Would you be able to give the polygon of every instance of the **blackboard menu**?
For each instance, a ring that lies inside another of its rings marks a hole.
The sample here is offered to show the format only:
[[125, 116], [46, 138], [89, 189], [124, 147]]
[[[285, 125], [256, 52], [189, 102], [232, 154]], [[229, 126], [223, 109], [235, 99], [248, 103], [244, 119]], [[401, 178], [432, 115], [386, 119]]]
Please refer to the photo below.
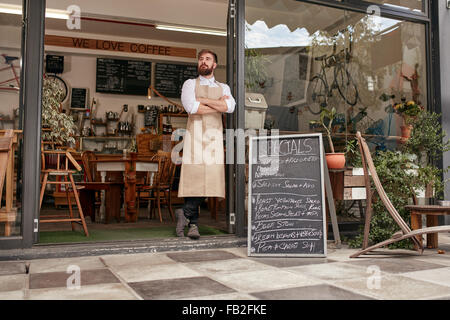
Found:
[[317, 134], [303, 135], [252, 137], [250, 141], [249, 178], [249, 198], [248, 256], [295, 256], [322, 257], [326, 256], [326, 227], [324, 181], [323, 177], [322, 134]]
[[151, 77], [151, 62], [141, 61], [125, 60], [98, 58], [97, 61], [96, 86], [96, 92], [105, 93], [135, 95], [147, 96]]
[[71, 91], [71, 108], [76, 109], [74, 108], [83, 109], [88, 108], [88, 89], [86, 88], [72, 88]]
[[181, 94], [181, 90], [184, 82], [189, 79], [198, 77], [197, 69], [197, 65], [185, 65], [177, 64], [157, 63], [155, 69], [155, 89], [163, 95], [170, 98], [180, 98]]
[[46, 73], [50, 73], [59, 74], [63, 73], [64, 69], [64, 56], [50, 55], [46, 55]]
[[158, 113], [158, 109], [154, 106], [153, 105], [150, 109], [145, 111], [144, 118], [144, 125], [147, 127], [154, 127], [157, 125]]

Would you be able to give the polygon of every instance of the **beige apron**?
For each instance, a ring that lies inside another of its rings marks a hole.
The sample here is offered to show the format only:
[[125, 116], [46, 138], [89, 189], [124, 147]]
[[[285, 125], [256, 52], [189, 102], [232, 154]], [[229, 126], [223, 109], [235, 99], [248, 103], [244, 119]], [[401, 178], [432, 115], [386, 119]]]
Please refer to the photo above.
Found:
[[[223, 136], [222, 113], [213, 113], [201, 115], [195, 114], [190, 114], [188, 118], [186, 134], [184, 138], [183, 155], [178, 195], [180, 197], [214, 197], [225, 198], [225, 176], [224, 155]], [[197, 98], [220, 99], [223, 95], [223, 88], [216, 82], [219, 87], [211, 87], [207, 85], [200, 85], [200, 81], [198, 77], [196, 80], [195, 93]]]

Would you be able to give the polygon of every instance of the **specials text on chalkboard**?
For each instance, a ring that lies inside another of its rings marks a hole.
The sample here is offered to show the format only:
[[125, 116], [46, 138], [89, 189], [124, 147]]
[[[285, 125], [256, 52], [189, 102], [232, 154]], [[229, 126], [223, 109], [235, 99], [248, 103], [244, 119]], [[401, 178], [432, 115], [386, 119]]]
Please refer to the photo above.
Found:
[[321, 134], [251, 137], [249, 148], [249, 198], [248, 208], [249, 222], [248, 227], [248, 256], [285, 256], [308, 257], [326, 257], [326, 224], [323, 160], [322, 152], [323, 148]]
[[126, 60], [99, 58], [97, 60], [96, 87], [96, 92], [103, 93], [135, 95], [147, 96], [151, 80], [151, 62], [144, 61]]
[[184, 82], [189, 79], [198, 77], [197, 66], [195, 65], [169, 64], [167, 63], [157, 63], [155, 69], [155, 89], [163, 95], [170, 98], [180, 98], [181, 94], [181, 90]]

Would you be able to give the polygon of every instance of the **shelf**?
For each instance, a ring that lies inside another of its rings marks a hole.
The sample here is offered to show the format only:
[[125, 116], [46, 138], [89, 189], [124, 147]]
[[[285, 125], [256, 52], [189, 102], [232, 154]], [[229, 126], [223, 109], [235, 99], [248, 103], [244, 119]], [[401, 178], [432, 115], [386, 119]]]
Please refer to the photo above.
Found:
[[167, 117], [186, 117], [189, 115], [186, 113], [161, 113], [160, 116]]
[[80, 138], [88, 140], [101, 140], [128, 140], [133, 139], [133, 137], [119, 136], [103, 136], [105, 137], [99, 136], [90, 136], [86, 137], [80, 137]]
[[70, 110], [78, 112], [85, 112], [89, 110], [90, 109], [84, 108], [70, 108]]
[[108, 124], [105, 122], [101, 122], [91, 121], [92, 126], [93, 125], [100, 126], [105, 126]]

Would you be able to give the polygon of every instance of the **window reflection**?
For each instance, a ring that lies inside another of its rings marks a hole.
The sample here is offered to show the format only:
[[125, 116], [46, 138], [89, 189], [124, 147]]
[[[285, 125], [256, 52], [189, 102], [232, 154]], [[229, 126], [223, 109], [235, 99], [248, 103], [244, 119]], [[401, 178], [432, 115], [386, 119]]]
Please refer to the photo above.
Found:
[[[342, 149], [358, 130], [366, 135], [372, 146], [381, 149], [394, 149], [399, 146], [403, 119], [394, 112], [393, 105], [402, 101], [412, 100], [426, 107], [427, 97], [425, 43], [425, 25], [298, 2], [298, 1], [266, 1], [263, 9], [260, 2], [248, 1], [246, 11], [246, 91], [263, 95], [268, 106], [266, 113], [266, 129], [303, 133], [321, 131], [320, 127], [311, 124], [311, 120], [318, 120], [322, 108], [337, 108], [338, 116], [332, 131], [337, 141], [334, 147]], [[417, 4], [422, 1], [388, 1], [404, 5]], [[251, 111], [245, 115], [251, 117]]]
[[425, 4], [426, 4], [426, 0], [368, 0], [371, 2], [377, 4], [382, 4], [388, 7], [404, 10], [409, 10], [417, 12], [424, 12]]
[[21, 236], [21, 202], [22, 168], [21, 158], [22, 140], [20, 103], [21, 61], [21, 47], [22, 15], [19, 14], [22, 9], [18, 5], [16, 14], [6, 13], [0, 13], [0, 124], [0, 138], [12, 137], [12, 145], [9, 152], [10, 158], [7, 157], [7, 152], [3, 150], [0, 159], [0, 180], [3, 180], [0, 198], [0, 237]]

